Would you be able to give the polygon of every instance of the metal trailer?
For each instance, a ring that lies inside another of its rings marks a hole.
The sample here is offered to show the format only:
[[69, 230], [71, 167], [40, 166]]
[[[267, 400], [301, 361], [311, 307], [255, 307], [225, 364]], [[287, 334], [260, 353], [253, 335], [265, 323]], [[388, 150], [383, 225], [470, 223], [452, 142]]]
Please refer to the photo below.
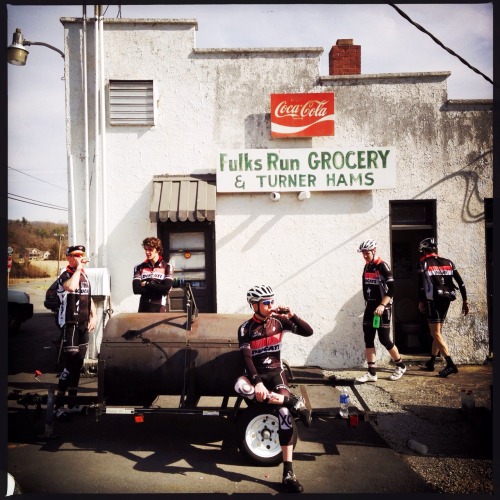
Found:
[[[136, 422], [142, 422], [147, 413], [185, 414], [227, 418], [236, 425], [237, 439], [240, 451], [252, 461], [261, 465], [277, 465], [282, 459], [278, 436], [278, 406], [260, 403], [242, 405], [244, 399], [235, 393], [234, 384], [244, 371], [236, 335], [238, 328], [249, 315], [234, 314], [198, 313], [195, 303], [189, 300], [189, 292], [185, 313], [125, 313], [110, 317], [105, 328], [97, 368], [97, 396], [56, 397], [54, 387], [49, 387], [47, 396], [22, 395], [19, 391], [8, 396], [25, 405], [34, 404], [41, 414], [41, 404], [47, 404], [44, 439], [52, 437], [54, 429], [54, 403], [82, 405], [95, 411], [96, 419], [106, 414], [132, 415]], [[307, 405], [311, 410], [306, 385], [350, 385], [365, 411], [361, 418], [375, 420], [350, 381], [338, 381], [321, 376], [296, 376], [293, 370], [304, 371], [300, 368], [292, 369], [285, 363], [291, 388], [299, 387]], [[312, 410], [313, 419], [322, 416], [336, 417], [339, 408]], [[169, 396], [179, 396], [178, 405], [161, 406], [162, 399]], [[199, 404], [201, 398], [221, 402], [215, 405], [205, 406]], [[293, 421], [293, 445], [297, 443], [297, 423]], [[230, 398], [236, 401], [230, 406]]]

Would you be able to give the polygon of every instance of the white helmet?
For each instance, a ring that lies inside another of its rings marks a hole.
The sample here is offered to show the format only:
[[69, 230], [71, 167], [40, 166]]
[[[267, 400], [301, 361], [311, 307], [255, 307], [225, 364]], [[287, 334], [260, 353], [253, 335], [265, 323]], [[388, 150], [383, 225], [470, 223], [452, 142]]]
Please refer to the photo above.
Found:
[[371, 239], [367, 239], [361, 243], [359, 247], [358, 252], [369, 251], [373, 251], [375, 250], [377, 246], [377, 242], [375, 240]]
[[254, 303], [258, 303], [260, 300], [268, 298], [274, 298], [274, 293], [271, 287], [266, 285], [257, 285], [248, 290], [247, 295], [247, 300], [250, 305]]

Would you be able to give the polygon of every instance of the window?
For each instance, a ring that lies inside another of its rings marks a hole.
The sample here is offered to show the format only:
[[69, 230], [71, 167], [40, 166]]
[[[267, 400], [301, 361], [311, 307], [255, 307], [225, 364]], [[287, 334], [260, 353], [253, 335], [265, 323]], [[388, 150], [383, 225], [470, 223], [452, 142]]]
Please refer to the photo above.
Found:
[[205, 288], [206, 279], [205, 266], [206, 268], [205, 255], [205, 236], [203, 232], [191, 232], [173, 233], [170, 233], [170, 255], [169, 260], [173, 263], [175, 270], [175, 278], [180, 280], [192, 282], [192, 286], [201, 288]]
[[[215, 223], [211, 221], [175, 222], [169, 219], [165, 222], [158, 222], [158, 237], [162, 240], [164, 248], [163, 256], [166, 260], [173, 261], [175, 269], [174, 274], [174, 280], [189, 283], [191, 287], [199, 312], [217, 312], [216, 288], [215, 237]], [[175, 283], [173, 293], [176, 287]]]
[[412, 230], [419, 229], [430, 229], [434, 227], [436, 209], [435, 200], [420, 200], [416, 201], [394, 201], [390, 203], [390, 212], [392, 229], [408, 229]]
[[154, 106], [153, 81], [149, 80], [142, 81], [136, 80], [109, 80], [109, 119], [110, 125], [154, 125]]

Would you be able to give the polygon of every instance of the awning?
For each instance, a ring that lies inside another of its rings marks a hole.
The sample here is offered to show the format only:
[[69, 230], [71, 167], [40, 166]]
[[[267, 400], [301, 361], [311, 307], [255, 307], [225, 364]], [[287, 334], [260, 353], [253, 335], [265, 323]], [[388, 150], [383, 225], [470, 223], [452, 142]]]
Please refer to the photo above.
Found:
[[165, 222], [169, 220], [174, 222], [183, 221], [215, 221], [216, 197], [216, 186], [209, 183], [203, 180], [187, 176], [179, 176], [177, 177], [170, 177], [154, 178], [153, 183], [153, 194], [150, 211], [150, 218], [151, 222]]

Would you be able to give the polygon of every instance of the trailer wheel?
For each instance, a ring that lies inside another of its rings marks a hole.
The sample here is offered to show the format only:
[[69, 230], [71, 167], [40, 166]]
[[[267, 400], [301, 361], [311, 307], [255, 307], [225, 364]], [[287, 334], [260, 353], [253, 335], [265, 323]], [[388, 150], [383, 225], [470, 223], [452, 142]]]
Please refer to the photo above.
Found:
[[[258, 404], [250, 407], [242, 413], [238, 420], [238, 438], [239, 448], [243, 455], [259, 465], [270, 466], [274, 466], [282, 463], [282, 452], [278, 437], [279, 423], [279, 417], [278, 413], [279, 407], [275, 406]], [[294, 420], [293, 422], [293, 447], [295, 448], [297, 441], [297, 428]]]

